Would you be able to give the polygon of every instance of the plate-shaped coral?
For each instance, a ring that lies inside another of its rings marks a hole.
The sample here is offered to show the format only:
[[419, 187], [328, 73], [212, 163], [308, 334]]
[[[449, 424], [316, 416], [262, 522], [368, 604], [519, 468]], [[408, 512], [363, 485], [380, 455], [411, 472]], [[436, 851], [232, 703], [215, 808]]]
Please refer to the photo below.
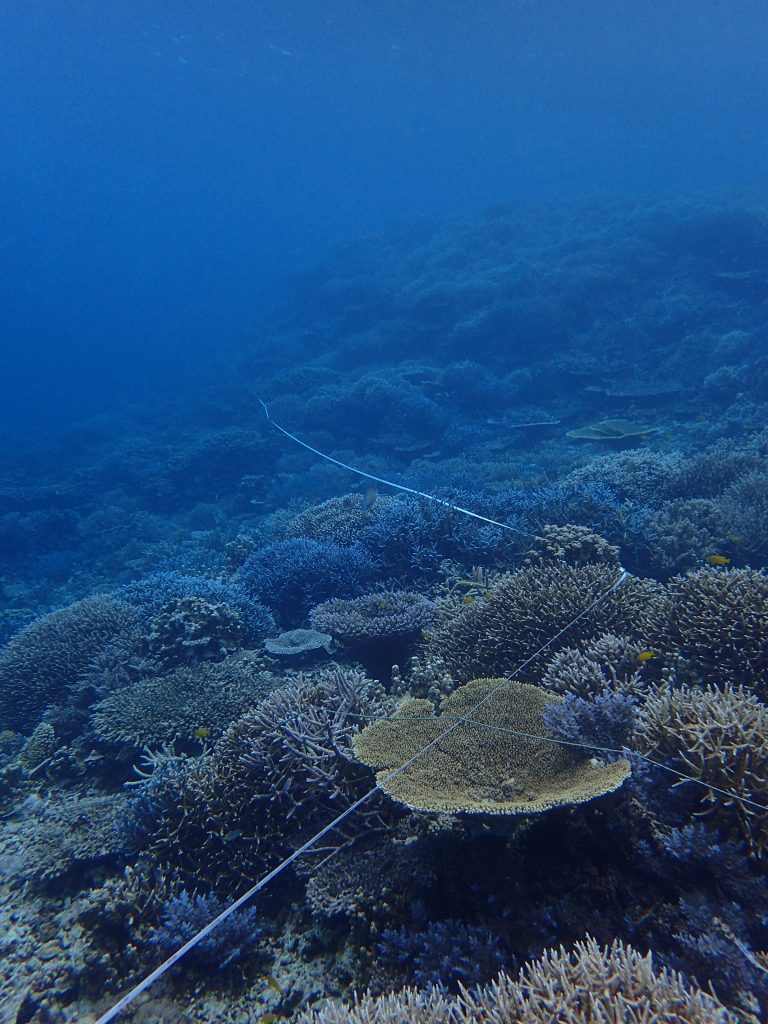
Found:
[[[547, 705], [563, 699], [533, 685], [497, 679], [480, 678], [463, 685], [442, 700], [438, 715], [428, 700], [409, 700], [392, 718], [378, 722], [363, 730], [353, 741], [357, 758], [378, 770], [377, 781], [386, 794], [415, 810], [482, 815], [513, 815], [537, 813], [559, 806], [579, 804], [619, 788], [629, 774], [628, 761], [605, 764], [546, 739], [542, 715]], [[394, 776], [394, 771], [414, 758], [414, 762]]]

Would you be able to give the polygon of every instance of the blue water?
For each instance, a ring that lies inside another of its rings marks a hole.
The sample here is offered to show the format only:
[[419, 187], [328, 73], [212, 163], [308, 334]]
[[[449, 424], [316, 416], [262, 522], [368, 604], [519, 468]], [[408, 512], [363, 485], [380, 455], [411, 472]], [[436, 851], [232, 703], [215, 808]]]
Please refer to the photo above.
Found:
[[257, 314], [280, 294], [285, 275], [313, 264], [334, 241], [358, 237], [413, 213], [444, 216], [522, 197], [565, 199], [604, 192], [634, 195], [763, 185], [768, 165], [765, 8], [761, 2], [637, 3], [398, 2], [122, 3], [30, 3], [5, 9], [0, 36], [2, 250], [3, 372], [0, 388], [1, 427], [16, 433], [56, 430], [82, 415], [169, 389], [207, 372], [216, 354], [252, 340]]
[[[118, 3], [30, 2], [0, 12], [0, 804], [0, 1021], [92, 1021], [271, 871], [269, 885], [192, 948], [133, 1018], [353, 1024], [359, 1017], [324, 1001], [420, 990], [391, 1020], [477, 1020], [455, 997], [499, 977], [510, 1006], [541, 979], [571, 1006], [627, 997], [664, 1019], [668, 996], [686, 1019], [763, 1021], [768, 1014], [768, 182], [768, 9], [763, 2], [410, 0]], [[494, 992], [480, 991], [484, 1021], [505, 1021]]]

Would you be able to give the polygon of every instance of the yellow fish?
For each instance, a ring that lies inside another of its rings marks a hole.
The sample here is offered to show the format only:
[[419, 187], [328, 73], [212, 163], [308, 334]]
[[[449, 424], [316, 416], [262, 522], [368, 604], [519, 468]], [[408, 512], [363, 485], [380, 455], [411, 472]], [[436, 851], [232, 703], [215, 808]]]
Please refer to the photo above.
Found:
[[739, 535], [730, 535], [727, 539], [734, 544], [738, 544], [743, 542], [743, 536]]
[[636, 657], [636, 661], [641, 664], [657, 657], [659, 653], [651, 649], [647, 649], [638, 653]]
[[465, 605], [472, 605], [475, 601], [475, 597], [471, 595], [467, 595], [462, 598], [462, 603]]
[[714, 566], [724, 566], [730, 564], [731, 559], [721, 554], [713, 554], [706, 556], [705, 561]]
[[276, 978], [272, 975], [266, 976], [266, 980], [268, 987], [272, 989], [281, 996], [283, 994], [283, 990], [280, 985]]
[[206, 727], [200, 727], [195, 729], [193, 733], [194, 737], [200, 739], [206, 739], [210, 736], [211, 732], [210, 728]]

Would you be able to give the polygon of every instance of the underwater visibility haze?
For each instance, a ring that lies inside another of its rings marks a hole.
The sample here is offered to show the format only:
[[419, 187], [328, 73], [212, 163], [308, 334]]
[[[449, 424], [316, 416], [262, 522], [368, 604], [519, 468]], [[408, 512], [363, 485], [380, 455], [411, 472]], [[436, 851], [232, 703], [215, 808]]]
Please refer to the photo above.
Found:
[[[0, 11], [1, 342], [0, 426], [0, 1020], [20, 1024], [153, 1020], [229, 1024], [508, 1024], [512, 1022], [763, 1021], [768, 1013], [768, 77], [768, 8], [761, 2], [618, 0], [267, 0], [263, 2], [35, 0]], [[149, 975], [189, 941], [190, 949], [155, 981]]]

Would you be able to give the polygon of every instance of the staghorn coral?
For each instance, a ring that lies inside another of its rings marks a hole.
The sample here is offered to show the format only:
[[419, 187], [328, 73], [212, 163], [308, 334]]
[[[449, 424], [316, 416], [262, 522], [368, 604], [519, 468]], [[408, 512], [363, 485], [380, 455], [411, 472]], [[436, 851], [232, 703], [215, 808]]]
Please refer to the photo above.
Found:
[[165, 669], [184, 665], [188, 666], [207, 661], [219, 661], [242, 645], [243, 635], [242, 622], [236, 612], [226, 603], [213, 603], [200, 597], [178, 598], [165, 606], [154, 620], [146, 644], [148, 653]]
[[[629, 576], [617, 590], [610, 591], [619, 578], [618, 571], [606, 565], [573, 566], [553, 563], [504, 574], [495, 581], [485, 597], [467, 606], [449, 608], [431, 637], [430, 650], [444, 661], [449, 672], [460, 682], [481, 675], [520, 674], [522, 678], [533, 678], [541, 666], [525, 667], [521, 672], [518, 667], [568, 626], [568, 642], [585, 641], [610, 630], [648, 643], [657, 633], [666, 602], [663, 587], [654, 581]], [[593, 609], [586, 611], [601, 595], [607, 595]]]
[[[137, 827], [144, 831], [150, 855], [191, 882], [207, 882], [214, 890], [251, 878], [292, 850], [370, 789], [370, 774], [352, 757], [351, 739], [364, 723], [389, 712], [393, 707], [381, 689], [358, 671], [335, 667], [310, 675], [300, 675], [272, 694], [230, 726], [212, 753], [196, 759], [172, 759], [163, 763], [139, 792]], [[370, 834], [383, 826], [384, 800], [373, 799], [329, 838], [334, 845], [342, 845], [353, 836]]]
[[207, 730], [206, 738], [217, 739], [229, 725], [275, 688], [279, 680], [265, 669], [263, 658], [258, 653], [245, 651], [218, 662], [176, 669], [161, 676], [149, 676], [114, 691], [96, 705], [92, 713], [91, 724], [96, 734], [107, 743], [156, 748], [179, 741], [194, 742], [196, 730]]
[[515, 981], [503, 974], [496, 982], [473, 993], [464, 994], [460, 1001], [463, 1021], [479, 1024], [495, 1024], [499, 1021], [549, 1023], [555, 1006], [557, 1020], [569, 1024], [679, 1024], [690, 1021], [699, 1024], [724, 1024], [735, 1020], [717, 1000], [684, 981], [682, 975], [664, 968], [655, 971], [651, 953], [644, 955], [617, 939], [608, 947], [601, 947], [590, 935], [582, 942], [577, 942], [572, 950], [546, 950], [540, 959], [524, 966]]
[[571, 524], [561, 526], [545, 524], [530, 550], [526, 553], [525, 562], [528, 566], [544, 565], [551, 562], [564, 562], [569, 565], [575, 566], [591, 564], [604, 564], [616, 569], [621, 569], [618, 547], [612, 545], [602, 537], [585, 527]]
[[4, 726], [23, 732], [35, 725], [44, 710], [52, 703], [65, 701], [69, 686], [75, 684], [107, 647], [119, 643], [127, 648], [139, 642], [138, 615], [130, 606], [107, 595], [98, 595], [75, 603], [36, 620], [11, 639], [0, 654], [0, 719]]
[[360, 533], [376, 516], [375, 506], [367, 507], [359, 494], [348, 494], [341, 497], [331, 499], [305, 510], [294, 517], [288, 525], [285, 531], [286, 538], [299, 538], [342, 545], [350, 545], [359, 540]]
[[693, 670], [716, 680], [721, 679], [752, 686], [760, 693], [766, 693], [766, 674], [768, 670], [768, 573], [749, 569], [704, 567], [684, 577], [677, 577], [669, 583], [671, 599], [665, 627], [664, 641], [688, 660]]
[[638, 657], [644, 649], [641, 643], [608, 632], [574, 646], [563, 647], [551, 657], [541, 678], [541, 684], [544, 689], [563, 694], [572, 694], [578, 697], [589, 698], [606, 692], [637, 696], [647, 693], [651, 686], [648, 677], [652, 671], [648, 661], [638, 663]]
[[[478, 679], [458, 688], [442, 700], [438, 716], [427, 700], [408, 700], [393, 717], [367, 727], [353, 740], [355, 753], [363, 762], [378, 770], [377, 780], [384, 792], [413, 810], [474, 815], [509, 816], [542, 812], [558, 806], [578, 805], [619, 788], [630, 772], [626, 761], [605, 765], [589, 760], [546, 740], [535, 738], [544, 734], [543, 715], [547, 704], [563, 700], [534, 686], [500, 679]], [[421, 750], [421, 756], [392, 779], [389, 774], [409, 761]], [[468, 715], [476, 725], [456, 720]], [[499, 727], [520, 734], [498, 731]]]
[[331, 1006], [302, 1014], [297, 1024], [523, 1024], [665, 1024], [736, 1024], [737, 1019], [716, 998], [687, 983], [679, 973], [663, 968], [656, 970], [651, 953], [645, 955], [616, 939], [609, 947], [602, 947], [589, 935], [571, 949], [546, 950], [539, 960], [525, 964], [515, 979], [502, 972], [494, 983], [452, 999], [436, 990], [420, 991], [408, 988], [397, 994], [376, 998], [363, 996], [350, 1006]]
[[[745, 840], [752, 856], [760, 857], [768, 847], [768, 707], [744, 687], [727, 683], [721, 688], [709, 685], [704, 689], [662, 687], [638, 710], [633, 744], [638, 750], [697, 780], [701, 786], [682, 779], [673, 785], [689, 787], [695, 813], [709, 815], [715, 824], [727, 832], [735, 832]], [[755, 803], [747, 804], [726, 794], [747, 798]]]

